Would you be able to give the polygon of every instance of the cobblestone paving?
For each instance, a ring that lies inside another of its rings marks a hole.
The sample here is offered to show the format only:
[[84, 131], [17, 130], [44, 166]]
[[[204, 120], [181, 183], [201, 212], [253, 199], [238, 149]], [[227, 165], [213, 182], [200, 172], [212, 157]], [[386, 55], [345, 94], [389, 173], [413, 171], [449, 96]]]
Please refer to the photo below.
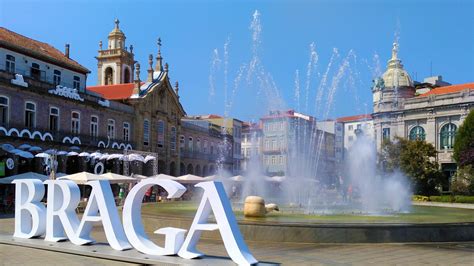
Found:
[[[261, 261], [280, 263], [286, 265], [415, 265], [474, 265], [474, 242], [460, 243], [387, 244], [319, 244], [256, 242], [246, 242], [256, 258]], [[128, 265], [124, 263], [107, 260], [28, 248], [0, 244], [0, 265], [91, 265]], [[197, 247], [208, 255], [228, 257], [221, 241], [215, 240], [203, 239]], [[0, 233], [7, 234], [12, 234], [14, 226], [12, 218], [0, 218]], [[95, 227], [93, 235], [100, 242], [105, 240], [104, 234], [100, 227]], [[164, 240], [150, 233], [150, 237], [154, 239], [159, 243]]]

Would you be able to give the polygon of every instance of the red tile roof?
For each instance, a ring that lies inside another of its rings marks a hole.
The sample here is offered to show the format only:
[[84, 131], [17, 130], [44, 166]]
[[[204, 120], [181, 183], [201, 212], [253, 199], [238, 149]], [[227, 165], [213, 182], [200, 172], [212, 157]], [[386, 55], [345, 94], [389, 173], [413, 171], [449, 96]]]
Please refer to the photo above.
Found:
[[91, 86], [86, 88], [87, 90], [95, 92], [99, 94], [103, 95], [104, 98], [110, 100], [118, 100], [130, 98], [130, 97], [133, 93], [133, 91], [135, 84], [133, 83], [127, 83], [123, 84], [106, 85], [96, 86]]
[[81, 73], [85, 74], [90, 72], [89, 70], [75, 61], [65, 56], [62, 52], [50, 45], [24, 36], [17, 33], [11, 31], [3, 27], [0, 27], [0, 46], [35, 58], [41, 60]]
[[418, 96], [420, 97], [432, 95], [438, 95], [452, 93], [460, 92], [467, 89], [470, 90], [474, 90], [474, 81], [473, 83], [469, 83], [453, 85], [448, 86], [438, 87], [434, 89], [430, 90], [430, 91], [420, 95]]
[[359, 121], [370, 120], [372, 119], [372, 115], [370, 114], [360, 114], [362, 115], [358, 115], [343, 117], [339, 118], [335, 121], [340, 122], [346, 122]]

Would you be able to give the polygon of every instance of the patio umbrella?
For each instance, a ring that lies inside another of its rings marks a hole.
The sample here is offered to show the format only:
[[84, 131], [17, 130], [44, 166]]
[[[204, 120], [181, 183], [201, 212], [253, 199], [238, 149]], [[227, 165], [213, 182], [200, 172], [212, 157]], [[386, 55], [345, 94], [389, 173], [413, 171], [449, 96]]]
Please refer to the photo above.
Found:
[[69, 147], [69, 150], [75, 151], [79, 151], [80, 149], [80, 148], [76, 146], [73, 146]]
[[71, 151], [72, 152], [69, 152], [68, 151], [67, 156], [76, 156], [79, 154], [77, 152]]
[[156, 160], [156, 157], [155, 156], [147, 155], [144, 159], [144, 161], [142, 162], [146, 163], [151, 160]]
[[51, 155], [43, 152], [44, 153], [39, 153], [35, 155], [35, 157], [42, 158], [50, 158]]
[[28, 151], [33, 152], [43, 151], [42, 150], [42, 148], [37, 146], [33, 146], [29, 148]]
[[26, 158], [27, 159], [31, 159], [35, 157], [32, 153], [25, 151], [20, 151], [22, 152], [18, 152], [14, 154], [20, 157]]
[[109, 154], [104, 154], [98, 159], [101, 160], [107, 160], [109, 156]]
[[59, 151], [55, 154], [61, 156], [62, 155], [66, 155], [69, 153], [65, 151]]
[[209, 175], [211, 176], [207, 176], [203, 178], [201, 179], [203, 179], [202, 182], [207, 181], [211, 181], [215, 180], [219, 178], [217, 175]]
[[149, 177], [142, 175], [137, 174], [133, 174], [133, 176], [132, 177], [136, 179], [145, 179], [149, 178]]
[[245, 177], [240, 175], [235, 175], [237, 176], [233, 176], [229, 178], [233, 181], [235, 181], [240, 182], [245, 180], [246, 179]]
[[163, 174], [159, 174], [157, 175], [151, 176], [150, 178], [168, 179], [169, 180], [178, 180], [178, 178], [170, 175]]
[[101, 175], [100, 176], [106, 177], [109, 181], [110, 183], [115, 184], [120, 183], [124, 183], [137, 182], [138, 180], [134, 178], [109, 172]]
[[20, 149], [25, 150], [31, 148], [29, 147], [33, 147], [31, 145], [27, 144], [22, 144], [17, 148]]
[[88, 157], [91, 155], [87, 152], [82, 152], [77, 155], [80, 157]]
[[8, 152], [15, 149], [15, 147], [13, 145], [6, 143], [1, 145], [1, 149], [3, 149], [3, 150]]
[[24, 173], [7, 177], [5, 178], [0, 178], [0, 184], [11, 184], [12, 181], [19, 179], [39, 179], [42, 181], [47, 180], [48, 178], [48, 176], [40, 174], [33, 172], [26, 172], [28, 173]]
[[85, 172], [79, 172], [79, 173], [68, 175], [59, 178], [57, 179], [62, 180], [67, 179], [73, 181], [78, 184], [85, 184], [90, 181], [97, 180], [109, 180], [108, 178], [103, 176], [97, 175], [91, 173]]
[[19, 152], [23, 152], [23, 150], [17, 149], [14, 149], [10, 150], [7, 152], [15, 154]]
[[117, 159], [121, 159], [125, 156], [121, 154], [112, 154], [108, 156], [107, 160]]
[[189, 183], [193, 184], [194, 183], [198, 183], [203, 181], [203, 178], [195, 175], [190, 174], [186, 174], [188, 175], [179, 176], [176, 180], [181, 183]]

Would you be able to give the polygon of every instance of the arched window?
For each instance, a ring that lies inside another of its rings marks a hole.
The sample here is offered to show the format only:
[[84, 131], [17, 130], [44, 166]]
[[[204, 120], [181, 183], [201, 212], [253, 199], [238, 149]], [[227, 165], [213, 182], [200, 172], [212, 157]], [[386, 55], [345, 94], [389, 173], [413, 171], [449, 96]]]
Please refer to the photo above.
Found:
[[49, 116], [49, 130], [53, 132], [57, 132], [59, 129], [59, 108], [55, 107], [50, 107]]
[[440, 148], [443, 149], [452, 149], [454, 144], [457, 127], [456, 125], [452, 123], [448, 123], [441, 128], [440, 133]]
[[104, 85], [112, 85], [113, 83], [113, 69], [111, 67], [107, 67], [104, 73], [105, 74], [104, 77]]
[[150, 141], [150, 133], [149, 120], [147, 119], [145, 119], [143, 123], [143, 145], [148, 146]]
[[179, 146], [181, 155], [183, 152], [184, 154], [185, 144], [185, 137], [184, 135], [180, 135]]
[[196, 143], [196, 151], [199, 152], [201, 151], [201, 142], [200, 138], [197, 138]]
[[157, 143], [159, 148], [163, 148], [164, 146], [164, 140], [165, 128], [164, 121], [160, 120], [161, 121], [158, 121], [157, 129], [158, 137]]
[[176, 149], [176, 129], [175, 127], [171, 127], [170, 145], [170, 149], [173, 151], [177, 150]]
[[410, 130], [409, 137], [410, 140], [425, 140], [425, 136], [426, 136], [424, 128], [420, 126], [415, 126]]
[[107, 136], [111, 139], [115, 139], [115, 120], [111, 119], [108, 119], [107, 126]]
[[0, 126], [6, 126], [8, 125], [9, 117], [9, 98], [4, 96], [0, 96]]
[[76, 111], [73, 111], [71, 114], [71, 133], [74, 134], [79, 134], [80, 130], [80, 113]]
[[193, 147], [194, 149], [193, 142], [193, 137], [189, 137], [188, 142], [188, 150], [191, 154], [193, 151]]
[[130, 140], [130, 123], [126, 122], [124, 122], [123, 125], [123, 139], [125, 142], [129, 142]]
[[36, 125], [36, 104], [32, 102], [26, 102], [25, 105], [25, 117], [24, 115], [25, 121], [25, 127], [30, 128], [34, 128]]
[[90, 127], [90, 136], [94, 139], [96, 139], [98, 136], [98, 124], [99, 120], [98, 116], [93, 115], [91, 116]]
[[128, 67], [126, 67], [124, 71], [124, 83], [130, 83], [131, 78], [130, 77], [130, 71]]

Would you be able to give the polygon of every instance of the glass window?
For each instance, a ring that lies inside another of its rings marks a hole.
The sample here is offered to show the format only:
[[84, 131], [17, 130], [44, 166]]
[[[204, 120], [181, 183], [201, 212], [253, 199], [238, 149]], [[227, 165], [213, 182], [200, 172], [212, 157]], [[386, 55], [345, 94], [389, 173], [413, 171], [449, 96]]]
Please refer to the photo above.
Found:
[[183, 153], [185, 148], [185, 137], [184, 135], [180, 135], [179, 145], [180, 151], [180, 153]]
[[176, 129], [175, 127], [171, 127], [170, 145], [170, 149], [173, 151], [177, 150], [176, 149]]
[[204, 139], [203, 144], [203, 151], [204, 153], [208, 153], [208, 140], [206, 139]]
[[452, 123], [448, 123], [441, 128], [440, 135], [440, 148], [443, 149], [452, 149], [454, 144], [457, 127], [456, 125]]
[[15, 57], [11, 55], [6, 55], [6, 71], [11, 73], [15, 73]]
[[75, 111], [74, 110], [71, 114], [71, 133], [74, 134], [79, 134], [80, 132], [80, 113]]
[[80, 77], [78, 76], [74, 76], [73, 79], [73, 88], [79, 90], [80, 88]]
[[148, 146], [150, 141], [150, 133], [149, 120], [147, 119], [145, 119], [143, 123], [143, 145]]
[[197, 138], [196, 143], [196, 152], [200, 152], [201, 150], [201, 142], [200, 138]]
[[53, 81], [54, 85], [59, 85], [61, 82], [61, 71], [57, 70], [54, 70], [53, 75]]
[[41, 73], [39, 64], [36, 63], [32, 63], [31, 70], [30, 69], [31, 73], [30, 74], [33, 79], [40, 80], [41, 78]]
[[425, 140], [425, 131], [423, 127], [419, 126], [416, 126], [410, 130], [409, 137], [410, 140]]
[[382, 133], [382, 139], [385, 140], [390, 140], [390, 128], [383, 128]]
[[276, 156], [271, 156], [271, 163], [272, 165], [276, 165]]
[[349, 125], [348, 128], [349, 132], [351, 130], [353, 130], [353, 125]]
[[129, 142], [130, 140], [130, 124], [128, 122], [124, 122], [123, 125], [123, 139], [125, 142]]
[[111, 119], [108, 119], [107, 126], [107, 136], [111, 139], [115, 139], [115, 120]]
[[8, 125], [9, 117], [9, 98], [8, 98], [4, 96], [0, 96], [0, 125], [2, 126], [6, 126]]
[[50, 107], [49, 116], [49, 130], [53, 132], [57, 132], [59, 129], [59, 109], [55, 107]]
[[34, 128], [36, 125], [36, 107], [35, 103], [31, 102], [26, 102], [25, 105], [25, 127], [30, 128]]
[[95, 139], [96, 138], [98, 137], [98, 122], [99, 120], [97, 116], [91, 116], [90, 127], [90, 136]]
[[193, 137], [189, 137], [188, 140], [188, 150], [189, 152], [193, 152]]
[[157, 141], [158, 147], [163, 148], [164, 146], [164, 142], [165, 128], [164, 121], [160, 121], [162, 120], [158, 121], [158, 130], [157, 128], [158, 134], [158, 143]]

